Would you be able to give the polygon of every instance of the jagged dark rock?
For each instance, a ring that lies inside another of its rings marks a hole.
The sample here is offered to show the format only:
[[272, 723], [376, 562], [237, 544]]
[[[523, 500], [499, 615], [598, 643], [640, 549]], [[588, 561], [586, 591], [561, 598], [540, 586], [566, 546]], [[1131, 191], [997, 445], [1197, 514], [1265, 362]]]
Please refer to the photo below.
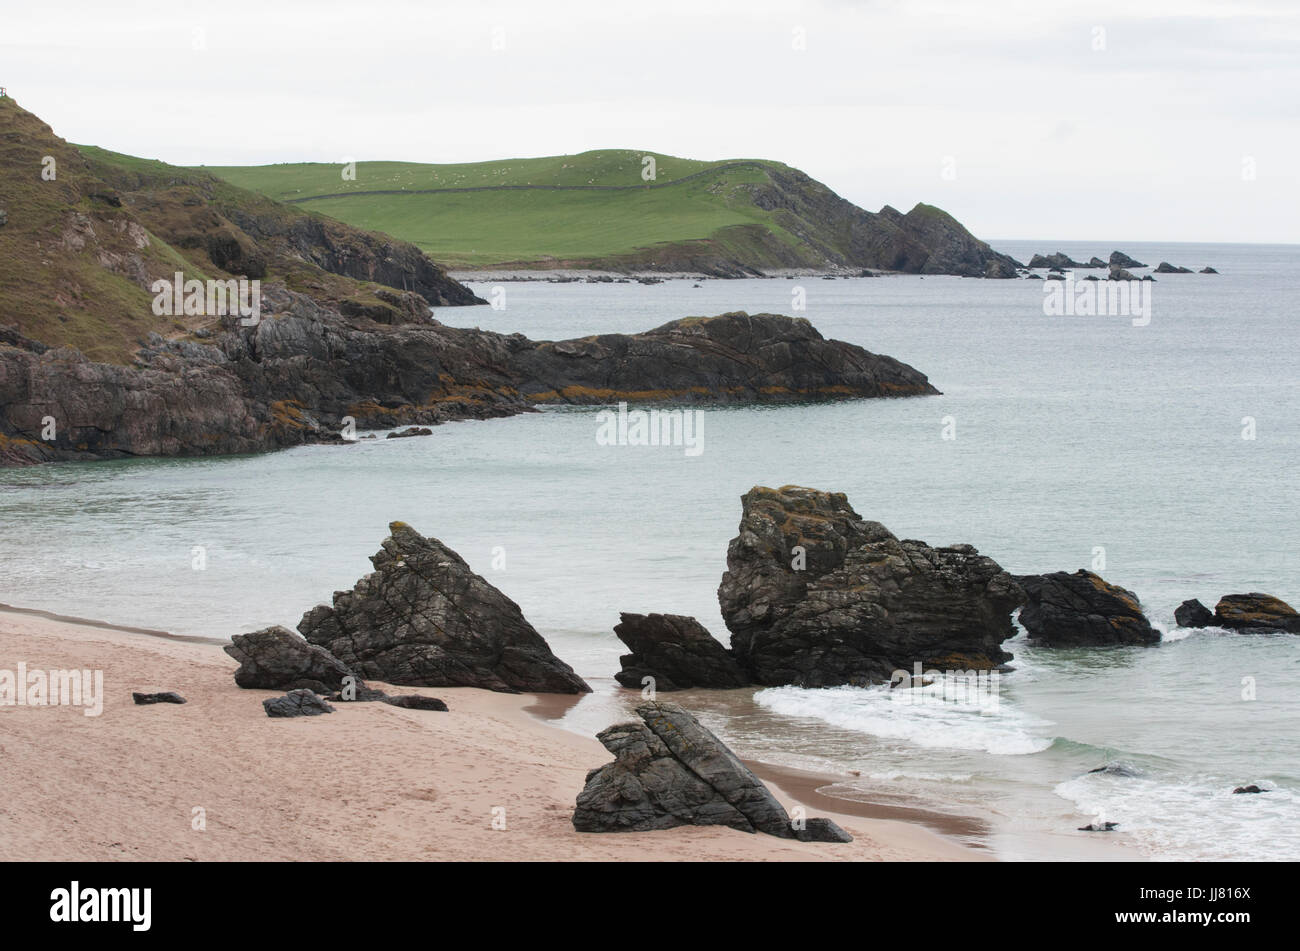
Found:
[[1087, 267], [1092, 268], [1100, 268], [1105, 269], [1109, 267], [1109, 263], [1096, 256], [1092, 256], [1088, 262]]
[[748, 832], [762, 832], [779, 837], [804, 841], [849, 842], [852, 837], [827, 819], [808, 819], [799, 829], [765, 785], [715, 736], [679, 705], [662, 701], [640, 704], [635, 711], [643, 722], [619, 724], [603, 730], [597, 737], [616, 758], [614, 762], [588, 772], [585, 788], [578, 795], [572, 825], [581, 832], [650, 831], [686, 825], [721, 825]]
[[1254, 784], [1244, 786], [1240, 786], [1233, 789], [1233, 794], [1259, 794], [1267, 791]]
[[1214, 614], [1206, 606], [1196, 599], [1190, 599], [1181, 603], [1175, 611], [1175, 620], [1178, 626], [1186, 628], [1202, 628], [1213, 625], [1215, 621]]
[[1154, 273], [1161, 274], [1183, 274], [1192, 273], [1191, 269], [1184, 267], [1171, 265], [1167, 262], [1162, 262], [1154, 269]]
[[1219, 272], [1214, 268], [1210, 266], [1206, 266], [1199, 271], [1199, 273], [1204, 274], [1218, 274]]
[[289, 629], [277, 625], [250, 633], [234, 635], [224, 651], [241, 664], [234, 674], [236, 684], [243, 688], [284, 690], [307, 689], [326, 695], [351, 686], [359, 693], [368, 689], [361, 678], [324, 648], [309, 642]]
[[401, 708], [428, 711], [447, 712], [448, 708], [445, 702], [440, 699], [418, 695], [398, 695], [385, 697], [383, 702]]
[[1141, 268], [1146, 267], [1146, 265], [1132, 258], [1121, 251], [1114, 250], [1109, 257], [1109, 264], [1111, 268]]
[[620, 613], [621, 620], [613, 631], [633, 652], [621, 657], [622, 670], [614, 675], [622, 686], [639, 689], [645, 676], [653, 678], [654, 688], [660, 692], [697, 687], [728, 689], [747, 686], [752, 682], [729, 650], [720, 643], [694, 618], [676, 615]]
[[1092, 572], [1081, 570], [1074, 573], [1058, 572], [1041, 575], [1018, 576], [1016, 580], [1025, 592], [1026, 598], [1019, 620], [1031, 637], [1053, 647], [1128, 645], [1152, 645], [1160, 642], [1160, 634], [1151, 625], [1143, 613], [1137, 598], [1132, 592], [1107, 582]]
[[1108, 276], [1108, 280], [1126, 280], [1131, 281], [1139, 279], [1128, 270], [1112, 264]]
[[718, 595], [735, 657], [758, 684], [810, 687], [888, 682], [896, 669], [911, 670], [918, 661], [927, 668], [974, 670], [995, 668], [1012, 657], [999, 646], [1015, 632], [1009, 615], [1025, 596], [1008, 573], [968, 544], [935, 549], [922, 541], [897, 539], [880, 523], [862, 520], [843, 495], [788, 485], [780, 489], [754, 487], [743, 498], [739, 535], [731, 541]]
[[460, 556], [435, 538], [427, 538], [403, 522], [393, 522], [380, 551], [370, 559], [376, 571], [360, 579], [351, 591], [335, 593], [332, 606], [321, 605], [306, 612], [298, 627], [307, 640], [324, 648], [362, 676], [394, 684], [421, 686], [470, 686], [505, 692], [584, 693], [591, 688], [551, 651], [543, 638], [525, 619], [517, 605], [471, 569]]
[[311, 690], [307, 689], [294, 689], [282, 696], [263, 700], [263, 706], [267, 716], [274, 718], [290, 718], [304, 716], [316, 716], [335, 712], [335, 708]]
[[1049, 255], [1035, 254], [1028, 263], [1029, 268], [1046, 268], [1075, 269], [1090, 267], [1074, 260], [1067, 255], [1061, 252], [1056, 252]]
[[1108, 821], [1103, 823], [1094, 823], [1083, 827], [1079, 827], [1078, 831], [1103, 832], [1108, 832], [1113, 831], [1118, 828], [1118, 822]]
[[138, 705], [147, 705], [163, 703], [170, 704], [183, 704], [187, 701], [179, 694], [175, 692], [169, 692], [146, 693], [132, 692], [133, 702]]
[[1300, 634], [1300, 615], [1289, 604], [1274, 596], [1257, 592], [1227, 595], [1220, 599], [1214, 611], [1215, 622], [1218, 626], [1245, 633], [1266, 633], [1275, 632]]

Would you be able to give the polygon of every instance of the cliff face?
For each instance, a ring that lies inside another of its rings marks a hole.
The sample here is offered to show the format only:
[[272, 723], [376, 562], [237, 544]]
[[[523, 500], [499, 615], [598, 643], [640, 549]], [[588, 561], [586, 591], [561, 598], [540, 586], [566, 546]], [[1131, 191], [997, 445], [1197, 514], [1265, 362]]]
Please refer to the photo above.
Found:
[[241, 277], [279, 282], [347, 312], [366, 312], [376, 319], [399, 322], [434, 305], [482, 303], [413, 245], [327, 219], [242, 190], [208, 174], [89, 148], [81, 150], [55, 135], [47, 124], [6, 97], [0, 103], [0, 323], [50, 346], [71, 346], [95, 361], [129, 365], [141, 339], [153, 331], [173, 338], [217, 326], [203, 315], [156, 315], [150, 285], [181, 270], [187, 278], [222, 280]]
[[950, 274], [973, 277], [1015, 278], [1018, 264], [1013, 258], [996, 252], [975, 237], [945, 211], [920, 203], [905, 215], [886, 205], [877, 215], [860, 208], [796, 169], [773, 169], [768, 172], [770, 183], [749, 185], [755, 205], [773, 211], [777, 222], [812, 246], [829, 263], [845, 266], [928, 274]]

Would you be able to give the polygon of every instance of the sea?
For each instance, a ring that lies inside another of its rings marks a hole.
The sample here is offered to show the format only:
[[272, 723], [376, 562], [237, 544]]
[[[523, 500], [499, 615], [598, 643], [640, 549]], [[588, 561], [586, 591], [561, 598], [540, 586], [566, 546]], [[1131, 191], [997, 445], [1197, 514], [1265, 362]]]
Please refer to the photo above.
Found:
[[[219, 638], [277, 623], [294, 628], [303, 613], [366, 574], [392, 519], [443, 540], [514, 601], [549, 644], [595, 688], [555, 722], [588, 735], [624, 718], [641, 696], [614, 683], [623, 647], [612, 632], [621, 611], [690, 614], [726, 642], [716, 591], [748, 488], [793, 484], [846, 493], [855, 510], [901, 537], [973, 545], [1015, 574], [1088, 568], [1137, 593], [1163, 641], [1152, 648], [1045, 649], [1016, 636], [994, 706], [906, 702], [885, 687], [682, 692], [678, 698], [745, 758], [825, 775], [831, 795], [963, 819], [964, 839], [1004, 860], [1094, 857], [1099, 853], [1168, 860], [1300, 859], [1300, 637], [1177, 628], [1173, 611], [1182, 600], [1261, 590], [1300, 606], [1300, 318], [1300, 246], [1032, 240], [993, 242], [1020, 260], [1060, 250], [1081, 261], [1118, 249], [1151, 266], [1161, 261], [1220, 273], [1157, 275], [1146, 314], [1062, 314], [1045, 305], [1049, 282], [924, 276], [665, 281], [657, 284], [520, 281], [470, 284], [498, 307], [438, 308], [440, 322], [550, 339], [647, 330], [674, 319], [743, 310], [807, 317], [823, 334], [901, 359], [927, 374], [942, 396], [701, 409], [696, 419], [701, 448], [600, 444], [599, 408], [556, 408], [506, 419], [442, 424], [430, 436], [207, 459], [139, 459], [0, 470], [0, 602], [116, 623]], [[1078, 832], [1080, 825], [1115, 821], [1113, 834]], [[1255, 796], [1231, 791], [1248, 783], [1267, 790]]]

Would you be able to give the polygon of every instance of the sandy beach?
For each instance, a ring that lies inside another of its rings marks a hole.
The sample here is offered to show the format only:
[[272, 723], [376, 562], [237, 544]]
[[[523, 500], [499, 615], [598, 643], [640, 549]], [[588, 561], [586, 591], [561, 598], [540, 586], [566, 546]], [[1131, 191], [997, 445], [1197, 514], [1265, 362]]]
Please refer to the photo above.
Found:
[[[0, 757], [10, 780], [0, 810], [0, 836], [8, 860], [699, 860], [986, 860], [989, 856], [939, 835], [911, 820], [844, 814], [806, 778], [767, 769], [762, 776], [788, 809], [802, 803], [810, 815], [828, 815], [856, 837], [851, 844], [800, 843], [720, 828], [685, 828], [649, 833], [581, 834], [569, 821], [587, 771], [612, 759], [596, 740], [550, 726], [531, 712], [540, 698], [463, 688], [384, 688], [394, 693], [417, 692], [445, 699], [450, 713], [423, 712], [374, 703], [339, 706], [333, 715], [291, 720], [270, 719], [260, 701], [276, 692], [239, 689], [231, 677], [237, 664], [216, 644], [13, 609], [0, 609], [0, 668], [103, 670], [103, 709], [96, 717], [75, 706], [0, 706]], [[131, 692], [177, 691], [187, 704], [134, 705]]]

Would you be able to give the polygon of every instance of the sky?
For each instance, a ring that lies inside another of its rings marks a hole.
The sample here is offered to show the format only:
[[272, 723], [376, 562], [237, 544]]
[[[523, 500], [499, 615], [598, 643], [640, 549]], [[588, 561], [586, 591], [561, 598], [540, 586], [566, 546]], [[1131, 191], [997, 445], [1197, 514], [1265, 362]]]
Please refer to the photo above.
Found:
[[1012, 0], [836, 2], [832, 0], [694, 0], [441, 3], [410, 0], [228, 0], [222, 3], [65, 0], [59, 4], [9, 3], [0, 24], [0, 85], [66, 139], [178, 164], [256, 164], [290, 161], [399, 160], [442, 163], [627, 148], [705, 159], [767, 158], [798, 167], [865, 209], [938, 204], [984, 239], [1300, 242], [1300, 3], [1295, 0], [1089, 0], [1080, 3]]

